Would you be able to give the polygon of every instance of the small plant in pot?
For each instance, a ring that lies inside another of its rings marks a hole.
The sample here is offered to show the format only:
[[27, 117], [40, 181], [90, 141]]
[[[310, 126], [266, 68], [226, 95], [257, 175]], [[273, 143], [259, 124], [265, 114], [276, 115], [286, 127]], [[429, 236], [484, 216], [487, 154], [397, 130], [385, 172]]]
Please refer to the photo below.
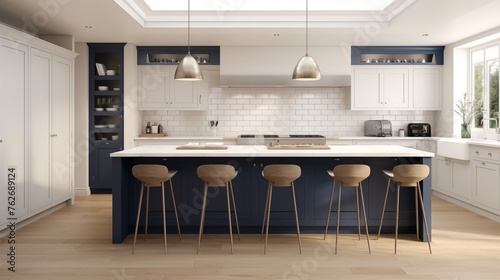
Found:
[[480, 114], [482, 112], [483, 104], [482, 99], [472, 100], [472, 101], [468, 99], [467, 93], [464, 93], [464, 96], [462, 100], [459, 100], [454, 111], [462, 118], [461, 129], [461, 138], [471, 138], [471, 124], [476, 114]]

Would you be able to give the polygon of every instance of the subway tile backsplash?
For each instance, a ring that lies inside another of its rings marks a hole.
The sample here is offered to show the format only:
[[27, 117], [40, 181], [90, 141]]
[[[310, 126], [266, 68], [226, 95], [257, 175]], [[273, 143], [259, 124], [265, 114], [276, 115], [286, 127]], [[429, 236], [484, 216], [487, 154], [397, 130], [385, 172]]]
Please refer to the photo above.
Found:
[[212, 136], [209, 120], [218, 120], [217, 135], [230, 137], [242, 134], [321, 134], [327, 136], [364, 136], [364, 120], [386, 119], [392, 122], [393, 135], [397, 135], [397, 131], [402, 127], [406, 130], [408, 123], [417, 122], [425, 122], [434, 125], [434, 111], [408, 111], [392, 110], [352, 111], [346, 107], [349, 88], [212, 88], [210, 93], [208, 111], [182, 111], [176, 110], [144, 111], [143, 126], [148, 122], [160, 122], [169, 136]]

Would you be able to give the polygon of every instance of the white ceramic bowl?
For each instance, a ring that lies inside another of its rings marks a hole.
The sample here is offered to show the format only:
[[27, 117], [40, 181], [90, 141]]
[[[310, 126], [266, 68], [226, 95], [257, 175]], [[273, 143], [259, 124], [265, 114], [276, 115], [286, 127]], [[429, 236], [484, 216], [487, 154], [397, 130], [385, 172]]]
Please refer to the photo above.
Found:
[[108, 86], [98, 86], [98, 90], [101, 91], [107, 91], [108, 90]]
[[114, 70], [107, 70], [106, 73], [106, 75], [116, 75], [116, 71]]
[[105, 109], [103, 108], [95, 108], [95, 111], [102, 111]]
[[118, 140], [119, 136], [117, 135], [113, 135], [111, 136], [112, 140]]

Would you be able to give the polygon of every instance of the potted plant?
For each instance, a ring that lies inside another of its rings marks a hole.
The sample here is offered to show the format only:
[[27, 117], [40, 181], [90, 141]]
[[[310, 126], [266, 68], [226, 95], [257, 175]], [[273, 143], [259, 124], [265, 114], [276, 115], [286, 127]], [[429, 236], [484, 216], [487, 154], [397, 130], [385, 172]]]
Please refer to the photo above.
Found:
[[461, 138], [471, 138], [471, 129], [470, 127], [475, 115], [481, 112], [483, 104], [482, 99], [474, 100], [473, 101], [469, 100], [466, 93], [464, 93], [463, 100], [460, 100], [456, 105], [456, 109], [454, 110], [457, 114], [461, 116], [462, 120], [461, 129]]

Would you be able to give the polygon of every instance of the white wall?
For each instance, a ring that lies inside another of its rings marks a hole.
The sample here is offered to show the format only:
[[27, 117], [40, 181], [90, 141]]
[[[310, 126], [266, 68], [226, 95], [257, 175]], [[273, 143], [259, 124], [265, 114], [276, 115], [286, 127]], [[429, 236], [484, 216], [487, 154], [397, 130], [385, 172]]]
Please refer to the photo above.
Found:
[[138, 82], [137, 51], [136, 45], [127, 43], [124, 48], [124, 125], [124, 149], [132, 148], [134, 145], [133, 138], [137, 137], [141, 132], [142, 112], [138, 110], [138, 95], [139, 97]]
[[75, 125], [74, 129], [75, 133], [75, 148], [74, 146], [75, 154], [75, 196], [85, 196], [90, 194], [88, 175], [88, 148], [89, 150], [88, 141], [88, 91], [88, 48], [86, 43], [75, 43], [75, 51], [79, 54], [75, 60], [75, 114]]
[[142, 125], [145, 126], [147, 121], [161, 123], [169, 136], [210, 136], [209, 120], [219, 120], [218, 136], [235, 136], [248, 133], [271, 133], [286, 134], [315, 133], [330, 136], [364, 136], [364, 121], [372, 119], [386, 119], [392, 122], [394, 133], [400, 128], [406, 128], [408, 123], [415, 122], [427, 122], [434, 126], [434, 111], [350, 111], [346, 106], [347, 88], [213, 88], [209, 97], [209, 111], [179, 111], [175, 110], [161, 111], [145, 111]]

